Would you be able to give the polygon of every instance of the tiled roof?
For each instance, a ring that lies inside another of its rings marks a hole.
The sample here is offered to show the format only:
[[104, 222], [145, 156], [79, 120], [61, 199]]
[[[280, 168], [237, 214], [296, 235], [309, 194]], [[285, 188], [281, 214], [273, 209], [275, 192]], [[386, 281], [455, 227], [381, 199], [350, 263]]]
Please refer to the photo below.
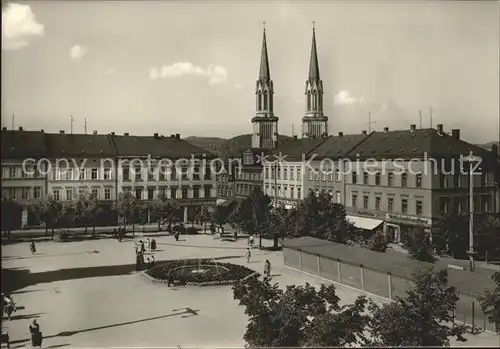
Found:
[[355, 157], [358, 153], [360, 158], [376, 157], [389, 158], [395, 158], [422, 157], [426, 154], [430, 157], [453, 157], [462, 155], [467, 156], [471, 150], [477, 156], [490, 156], [486, 150], [446, 134], [440, 134], [436, 129], [418, 129], [413, 131], [407, 130], [401, 130], [382, 132], [373, 132], [362, 142], [348, 153], [350, 157]]
[[114, 145], [117, 152], [118, 156], [122, 156], [133, 157], [133, 156], [144, 157], [151, 155], [151, 157], [159, 157], [175, 159], [182, 158], [189, 158], [193, 155], [199, 157], [205, 154], [207, 158], [214, 158], [213, 154], [184, 140], [173, 137], [153, 136], [120, 136], [116, 135], [111, 137]]
[[26, 131], [2, 130], [1, 139], [1, 152], [2, 158], [9, 159], [41, 158], [47, 156], [47, 151], [45, 142], [44, 133], [40, 131]]
[[341, 157], [345, 157], [351, 150], [366, 139], [369, 135], [361, 134], [352, 134], [354, 135], [332, 136], [328, 137], [327, 140], [317, 147], [311, 154], [315, 154], [317, 160], [325, 158], [333, 159]]
[[286, 155], [286, 160], [301, 160], [303, 155], [307, 156], [310, 153], [314, 150], [320, 145], [325, 142], [327, 138], [315, 138], [317, 139], [309, 138], [304, 138], [298, 139], [293, 138], [288, 140], [278, 147], [271, 152], [271, 155], [279, 156], [281, 154], [282, 156]]
[[62, 134], [52, 133], [50, 134], [45, 134], [48, 151], [51, 157], [78, 156], [112, 157], [116, 155], [110, 139], [108, 135], [82, 134]]

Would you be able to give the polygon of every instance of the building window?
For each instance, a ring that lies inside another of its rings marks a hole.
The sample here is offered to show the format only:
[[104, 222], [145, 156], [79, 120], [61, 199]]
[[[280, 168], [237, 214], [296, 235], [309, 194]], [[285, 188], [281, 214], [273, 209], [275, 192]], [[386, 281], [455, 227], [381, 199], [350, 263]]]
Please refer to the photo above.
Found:
[[336, 191], [336, 203], [341, 203], [341, 195], [340, 191]]
[[250, 155], [246, 155], [245, 157], [244, 155], [244, 159], [243, 163], [249, 165], [251, 165], [253, 163], [252, 158], [252, 156]]
[[111, 200], [111, 189], [109, 188], [105, 188], [104, 191], [104, 199], [107, 200]]
[[104, 180], [108, 180], [111, 179], [111, 169], [109, 168], [105, 168], [103, 172], [103, 178]]
[[9, 168], [9, 177], [12, 178], [17, 178], [17, 168], [13, 166]]
[[186, 168], [182, 168], [181, 171], [181, 179], [182, 181], [186, 181], [189, 180], [188, 173], [188, 169]]
[[135, 195], [137, 200], [142, 200], [142, 193], [143, 189], [141, 188], [136, 188], [135, 191]]
[[295, 197], [294, 186], [291, 186], [290, 189], [290, 198], [294, 199]]
[[301, 187], [297, 187], [297, 198], [300, 199], [301, 199]]
[[365, 195], [363, 198], [363, 208], [366, 209], [368, 208], [369, 200], [369, 196]]
[[91, 179], [93, 180], [97, 180], [98, 178], [98, 169], [94, 168], [92, 169], [91, 170]]
[[197, 167], [193, 167], [193, 180], [197, 180], [196, 181], [200, 180], [200, 171], [201, 171], [199, 166], [195, 166]]
[[339, 169], [336, 169], [335, 172], [335, 181], [338, 181], [336, 182], [340, 181], [340, 173]]
[[[54, 166], [52, 169], [52, 179], [54, 180], [58, 180], [59, 178], [58, 179], [59, 174], [56, 168]], [[12, 176], [11, 174], [11, 178], [13, 178]]]
[[54, 200], [59, 201], [60, 199], [60, 191], [58, 189], [54, 189], [53, 192], [53, 196]]
[[416, 186], [417, 188], [421, 188], [422, 186], [422, 174], [418, 173], [420, 174], [416, 174], [415, 181], [416, 179]]
[[199, 198], [200, 196], [200, 188], [198, 187], [193, 187], [193, 198]]
[[297, 180], [300, 180], [301, 178], [301, 168], [297, 168]]
[[175, 187], [171, 187], [170, 192], [171, 195], [170, 195], [172, 199], [176, 199], [177, 195], [176, 196], [177, 190], [177, 188]]
[[327, 175], [326, 171], [321, 171], [321, 179], [322, 181], [326, 181], [327, 179]]
[[310, 168], [308, 174], [308, 178], [311, 182], [313, 179], [313, 170], [311, 169]]
[[[85, 189], [79, 189], [78, 191], [78, 195], [80, 196], [85, 195]], [[124, 188], [124, 191], [127, 192], [128, 192], [129, 188]]]
[[26, 187], [21, 189], [22, 199], [26, 200], [30, 198], [30, 188], [28, 187]]
[[140, 167], [136, 167], [134, 173], [135, 171], [135, 181], [141, 181], [142, 178], [141, 173], [141, 169]]
[[284, 168], [283, 171], [283, 179], [286, 180], [288, 179], [288, 173], [287, 168]]
[[75, 178], [73, 177], [74, 169], [72, 168], [68, 168], [67, 171], [66, 176], [67, 180], [72, 180]]
[[407, 187], [407, 173], [402, 173], [401, 176], [401, 186], [403, 187]]
[[449, 210], [449, 202], [448, 198], [442, 197], [439, 199], [440, 210], [442, 214], [448, 214]]
[[92, 189], [91, 194], [92, 198], [94, 198], [98, 199], [99, 197], [99, 189]]
[[264, 167], [264, 175], [265, 179], [269, 179], [269, 172], [270, 168], [268, 167]]
[[375, 196], [375, 210], [378, 211], [380, 210], [380, 204], [381, 198], [377, 196], [376, 198]]
[[41, 187], [34, 187], [34, 198], [37, 199], [41, 198]]
[[363, 171], [363, 184], [369, 184], [369, 180], [368, 173], [365, 171]]
[[352, 197], [352, 204], [351, 206], [353, 207], [357, 207], [357, 194], [354, 194], [353, 192]]
[[30, 170], [28, 169], [25, 170], [25, 169], [21, 167], [21, 177], [23, 178], [27, 178], [29, 177], [28, 174]]
[[290, 180], [294, 180], [294, 172], [295, 172], [293, 167], [291, 167], [290, 170]]
[[281, 179], [281, 166], [278, 166], [276, 169], [277, 173], [276, 171], [276, 174], [278, 180]]
[[355, 184], [357, 183], [357, 172], [352, 172], [352, 183]]
[[182, 188], [181, 191], [181, 198], [183, 199], [187, 199], [188, 197], [188, 188]]
[[205, 186], [204, 189], [204, 197], [207, 198], [211, 198], [211, 192], [212, 186]]
[[148, 200], [154, 200], [154, 195], [155, 189], [153, 188], [148, 188]]
[[388, 198], [388, 212], [393, 212], [394, 206], [394, 199], [392, 198]]
[[375, 183], [378, 187], [381, 183], [381, 177], [380, 173], [377, 172], [375, 175]]
[[393, 186], [394, 179], [394, 175], [393, 172], [388, 172], [387, 177], [387, 185], [389, 186]]
[[423, 202], [421, 200], [417, 200], [416, 203], [416, 215], [420, 216], [421, 214], [422, 216], [423, 210]]
[[177, 169], [176, 167], [172, 167], [168, 170], [170, 170], [170, 180], [172, 181], [177, 180]]
[[490, 203], [490, 197], [488, 196], [481, 196], [481, 212], [486, 213], [490, 212], [489, 211]]
[[408, 211], [408, 199], [401, 199], [401, 212], [403, 213], [407, 213]]
[[66, 189], [66, 200], [70, 201], [73, 200], [73, 190], [71, 189]]
[[130, 181], [130, 169], [128, 168], [123, 168], [122, 171], [122, 176], [124, 181]]

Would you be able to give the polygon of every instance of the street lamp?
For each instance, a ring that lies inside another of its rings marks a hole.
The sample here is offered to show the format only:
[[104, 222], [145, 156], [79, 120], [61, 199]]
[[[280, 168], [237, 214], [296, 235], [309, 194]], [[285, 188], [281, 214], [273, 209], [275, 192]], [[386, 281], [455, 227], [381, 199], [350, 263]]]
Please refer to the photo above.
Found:
[[470, 266], [470, 271], [474, 271], [474, 256], [477, 252], [474, 251], [474, 235], [473, 237], [474, 229], [474, 220], [473, 222], [474, 214], [474, 204], [473, 189], [474, 185], [473, 168], [474, 163], [482, 160], [480, 157], [474, 156], [472, 150], [468, 156], [463, 159], [469, 163], [469, 251], [467, 252], [469, 256]]

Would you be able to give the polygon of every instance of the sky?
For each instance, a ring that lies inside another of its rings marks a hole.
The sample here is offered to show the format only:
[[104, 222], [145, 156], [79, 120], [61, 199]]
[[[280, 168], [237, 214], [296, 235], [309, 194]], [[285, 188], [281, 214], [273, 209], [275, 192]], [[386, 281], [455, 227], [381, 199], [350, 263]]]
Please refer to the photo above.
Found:
[[70, 114], [74, 118], [73, 133], [83, 133], [86, 117], [88, 131], [109, 132], [151, 135], [156, 132], [167, 135], [229, 137], [252, 132], [251, 119], [255, 111], [255, 83], [259, 70], [262, 35], [262, 21], [266, 21], [266, 31], [271, 73], [275, 91], [275, 113], [279, 118], [279, 133], [289, 135], [298, 133], [305, 110], [304, 90], [308, 72], [312, 33], [312, 21], [316, 21], [316, 34], [321, 78], [324, 86], [324, 114], [329, 117], [329, 133], [356, 133], [369, 129], [368, 114], [372, 117], [371, 130], [407, 129], [411, 123], [420, 127], [419, 110], [422, 115], [422, 127], [429, 127], [431, 107], [433, 125], [441, 123], [448, 132], [455, 128], [461, 129], [462, 138], [477, 144], [499, 139], [499, 3], [495, 1], [466, 2], [436, 1], [351, 2], [331, 1], [127, 1], [49, 1], [30, 2], [11, 2], [3, 7], [2, 17], [2, 126], [11, 128], [14, 114], [14, 126], [32, 130], [43, 129], [47, 132], [70, 131]]

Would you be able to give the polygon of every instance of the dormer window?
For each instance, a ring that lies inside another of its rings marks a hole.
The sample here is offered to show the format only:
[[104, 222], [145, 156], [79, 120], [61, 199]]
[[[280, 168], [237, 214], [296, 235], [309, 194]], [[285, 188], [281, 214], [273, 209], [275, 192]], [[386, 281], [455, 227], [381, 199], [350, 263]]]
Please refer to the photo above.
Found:
[[251, 155], [245, 155], [243, 161], [244, 164], [249, 165], [253, 164], [253, 159]]

